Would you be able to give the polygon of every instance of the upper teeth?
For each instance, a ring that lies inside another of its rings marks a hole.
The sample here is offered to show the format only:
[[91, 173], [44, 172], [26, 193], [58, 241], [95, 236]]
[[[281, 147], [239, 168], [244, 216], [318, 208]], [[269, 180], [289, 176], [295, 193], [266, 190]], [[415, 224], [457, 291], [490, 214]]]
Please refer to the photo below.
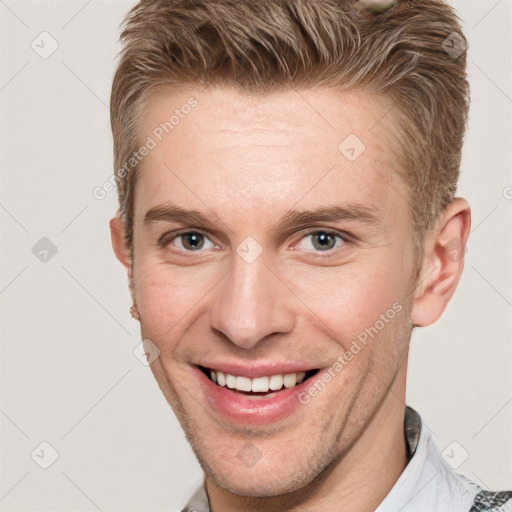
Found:
[[281, 374], [252, 378], [240, 376], [236, 376], [218, 371], [210, 370], [210, 376], [214, 382], [221, 386], [225, 386], [231, 389], [248, 392], [268, 392], [269, 390], [276, 391], [282, 389], [283, 384], [285, 388], [292, 388], [303, 381], [305, 377], [305, 372], [299, 372], [287, 374]]

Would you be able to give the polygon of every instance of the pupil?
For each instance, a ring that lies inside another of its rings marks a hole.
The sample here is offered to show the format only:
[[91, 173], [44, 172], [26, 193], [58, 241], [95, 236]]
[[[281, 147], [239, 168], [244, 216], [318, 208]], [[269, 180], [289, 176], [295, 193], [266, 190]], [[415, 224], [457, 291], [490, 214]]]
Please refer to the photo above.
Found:
[[318, 248], [322, 249], [329, 248], [333, 247], [332, 243], [334, 238], [330, 235], [326, 233], [320, 232], [322, 233], [318, 233], [314, 239], [317, 243], [314, 242], [315, 247]]
[[186, 235], [185, 236], [185, 246], [187, 246], [195, 250], [200, 249], [203, 245], [205, 240], [201, 239], [202, 235], [195, 233], [191, 233]]

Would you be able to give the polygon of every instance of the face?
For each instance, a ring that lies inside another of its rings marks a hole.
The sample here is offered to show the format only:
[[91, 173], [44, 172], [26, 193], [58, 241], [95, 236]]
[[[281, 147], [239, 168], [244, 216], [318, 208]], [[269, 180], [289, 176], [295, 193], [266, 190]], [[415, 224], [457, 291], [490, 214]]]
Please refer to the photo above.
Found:
[[[161, 93], [150, 98], [142, 123], [142, 141], [151, 136], [157, 143], [144, 158], [135, 193], [133, 291], [140, 315], [142, 336], [158, 347], [161, 355], [150, 365], [161, 389], [176, 414], [209, 479], [240, 495], [270, 496], [293, 491], [308, 485], [328, 467], [350, 460], [350, 452], [370, 453], [376, 436], [385, 431], [390, 412], [403, 406], [396, 397], [404, 394], [405, 363], [410, 332], [410, 281], [414, 268], [413, 243], [409, 228], [408, 192], [398, 176], [392, 139], [377, 123], [390, 108], [385, 99], [363, 93], [319, 89], [281, 92], [259, 98], [245, 96], [227, 88]], [[168, 131], [155, 138], [155, 130], [193, 97], [197, 104]]]

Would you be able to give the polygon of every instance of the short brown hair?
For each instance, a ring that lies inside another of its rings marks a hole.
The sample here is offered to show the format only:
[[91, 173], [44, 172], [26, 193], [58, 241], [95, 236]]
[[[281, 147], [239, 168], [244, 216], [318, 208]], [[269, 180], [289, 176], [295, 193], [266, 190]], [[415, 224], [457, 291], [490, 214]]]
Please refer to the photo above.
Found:
[[[126, 16], [121, 37], [123, 48], [113, 82], [111, 98], [111, 124], [113, 133], [115, 170], [121, 168], [140, 144], [138, 126], [145, 99], [155, 87], [188, 83], [205, 87], [216, 84], [233, 85], [250, 93], [263, 94], [287, 88], [320, 86], [359, 89], [384, 93], [393, 102], [393, 114], [397, 119], [399, 171], [411, 190], [411, 228], [416, 241], [420, 241], [439, 215], [454, 197], [457, 185], [463, 139], [466, 126], [469, 101], [465, 52], [444, 51], [454, 46], [464, 49], [466, 44], [455, 12], [443, 0], [402, 0], [390, 9], [377, 15], [352, 0], [141, 0]], [[126, 246], [132, 248], [134, 191], [140, 165], [130, 172], [116, 173], [121, 214], [124, 222]]]

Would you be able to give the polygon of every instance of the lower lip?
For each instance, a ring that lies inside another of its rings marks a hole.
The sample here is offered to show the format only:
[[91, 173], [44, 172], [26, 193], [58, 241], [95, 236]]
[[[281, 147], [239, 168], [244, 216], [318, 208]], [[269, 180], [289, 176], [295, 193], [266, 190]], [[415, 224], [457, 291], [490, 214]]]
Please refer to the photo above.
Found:
[[233, 423], [257, 425], [262, 425], [277, 422], [292, 414], [297, 408], [302, 406], [298, 397], [302, 390], [310, 386], [316, 376], [309, 379], [291, 389], [285, 389], [273, 393], [269, 396], [257, 395], [246, 395], [218, 385], [211, 381], [199, 368], [193, 367], [196, 374], [204, 396], [210, 407], [224, 418]]

